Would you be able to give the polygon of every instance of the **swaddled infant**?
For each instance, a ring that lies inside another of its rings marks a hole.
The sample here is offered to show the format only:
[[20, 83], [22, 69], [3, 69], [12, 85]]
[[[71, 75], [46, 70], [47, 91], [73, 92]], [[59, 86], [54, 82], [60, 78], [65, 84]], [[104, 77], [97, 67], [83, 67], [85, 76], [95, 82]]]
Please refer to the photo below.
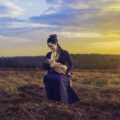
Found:
[[46, 62], [47, 60], [47, 62], [50, 66], [52, 68], [57, 72], [60, 73], [65, 74], [67, 69], [67, 66], [53, 60], [47, 58]]

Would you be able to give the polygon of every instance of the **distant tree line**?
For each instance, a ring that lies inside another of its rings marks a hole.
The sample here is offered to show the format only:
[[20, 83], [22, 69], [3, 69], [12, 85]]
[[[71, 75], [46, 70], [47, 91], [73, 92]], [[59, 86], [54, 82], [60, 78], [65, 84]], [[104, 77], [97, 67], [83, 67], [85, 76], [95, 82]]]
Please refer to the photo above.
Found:
[[[93, 54], [71, 54], [73, 63], [73, 68], [78, 69], [120, 69], [120, 55], [109, 55]], [[43, 60], [44, 60], [44, 56], [28, 57], [22, 56], [24, 57], [1, 57], [0, 60], [0, 68], [35, 68], [37, 67], [42, 68]]]
[[4, 57], [0, 58], [0, 68], [31, 68], [42, 67], [44, 57], [43, 56], [31, 57], [26, 57], [22, 56], [24, 57]]
[[74, 54], [76, 55], [72, 55], [73, 62], [74, 64], [74, 68], [81, 69], [119, 69], [120, 67], [120, 55], [109, 55], [93, 54]]

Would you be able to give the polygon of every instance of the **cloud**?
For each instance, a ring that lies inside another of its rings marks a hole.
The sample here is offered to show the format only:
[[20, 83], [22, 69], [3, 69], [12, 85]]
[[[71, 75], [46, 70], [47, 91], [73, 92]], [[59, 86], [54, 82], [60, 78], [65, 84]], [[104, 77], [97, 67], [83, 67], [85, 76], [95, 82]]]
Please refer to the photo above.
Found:
[[48, 3], [57, 4], [63, 3], [64, 0], [46, 0]]
[[[20, 22], [14, 19], [8, 19], [9, 23], [6, 22], [4, 22], [4, 17], [2, 22], [2, 19], [0, 19], [0, 23], [9, 27], [16, 27], [17, 31], [20, 27], [20, 31], [22, 30], [21, 28], [23, 28], [23, 32], [28, 31], [41, 29], [47, 29], [47, 25], [48, 27], [48, 31], [51, 27], [51, 32], [53, 28], [57, 33], [57, 31], [70, 32], [74, 31], [78, 33], [84, 32], [88, 32], [89, 33], [90, 31], [94, 33], [96, 32], [99, 33], [104, 33], [109, 31], [111, 32], [115, 31], [115, 32], [119, 31], [120, 20], [116, 18], [119, 18], [118, 5], [119, 7], [119, 0], [100, 0], [102, 1], [95, 0], [89, 1], [91, 0], [46, 0], [50, 5], [50, 7], [44, 11], [42, 15], [34, 16], [30, 17], [27, 21], [25, 20], [24, 19], [22, 23], [22, 19]], [[115, 10], [112, 11], [111, 7], [112, 5], [112, 8], [116, 8], [117, 6], [117, 11]], [[6, 1], [8, 2], [1, 2], [4, 3], [12, 3], [8, 0]], [[13, 23], [10, 24], [10, 21], [11, 22]]]
[[4, 17], [6, 18], [0, 18], [0, 35], [12, 36], [16, 36], [27, 33], [28, 32], [39, 30], [43, 30], [54, 29], [58, 27], [57, 25], [44, 24], [38, 23], [32, 23], [27, 20], [21, 19], [12, 18], [8, 18]]
[[111, 0], [112, 2], [108, 4], [103, 8], [102, 8], [98, 14], [96, 15], [95, 22], [95, 28], [100, 31], [103, 31], [105, 33], [109, 33], [109, 32], [113, 33], [120, 34], [120, 1], [118, 0], [114, 0], [114, 2]]
[[7, 41], [9, 43], [13, 43], [11, 44], [16, 43], [23, 43], [30, 42], [30, 40], [17, 38], [18, 37], [12, 37], [0, 36], [0, 41]]
[[36, 40], [34, 40], [31, 38], [27, 39], [29, 38], [24, 38], [19, 36], [17, 37], [18, 36], [14, 37], [12, 36], [11, 38], [10, 36], [8, 37], [0, 35], [0, 49], [16, 48], [24, 47], [33, 46], [39, 44], [40, 42]]
[[51, 0], [47, 0], [49, 4], [50, 3], [55, 3], [53, 4], [45, 11], [44, 11], [42, 15], [38, 16], [34, 16], [30, 18], [30, 21], [35, 22], [40, 22], [44, 23], [48, 22], [50, 24], [57, 24], [69, 26], [78, 26], [78, 24], [82, 24], [81, 23], [84, 19], [88, 19], [91, 14], [93, 14], [97, 12], [97, 11], [96, 7], [91, 7], [91, 4], [86, 4], [87, 0], [86, 2], [78, 0], [66, 0], [59, 2], [60, 0], [59, 1]]
[[24, 10], [23, 8], [15, 4], [13, 1], [9, 0], [0, 0], [0, 17], [13, 17], [18, 16], [22, 14]]
[[77, 32], [60, 32], [59, 34], [67, 37], [74, 38], [94, 38], [103, 37], [103, 35], [99, 33], [91, 32], [86, 33], [88, 32], [81, 32], [83, 33]]
[[49, 8], [42, 13], [45, 15], [47, 15], [56, 13], [60, 11], [61, 9], [59, 7], [55, 6], [53, 8], [53, 6]]
[[[69, 29], [69, 27], [76, 27], [76, 31], [77, 30], [81, 28], [81, 30], [102, 32], [102, 30], [107, 32], [107, 28], [109, 28], [108, 33], [110, 29], [112, 33], [113, 31], [113, 30], [117, 30], [118, 31], [120, 23], [119, 19], [119, 9], [120, 1], [118, 0], [100, 0], [102, 1], [94, 0], [66, 0], [59, 2], [60, 1], [51, 0], [47, 0], [48, 3], [52, 3], [52, 4], [43, 14], [43, 15], [38, 16], [34, 16], [29, 19], [31, 22], [42, 23], [46, 23], [54, 25], [60, 25], [58, 26], [62, 27], [62, 25], [64, 30], [64, 26], [65, 27]], [[56, 6], [57, 4], [57, 8]], [[112, 31], [112, 27], [113, 29]]]
[[109, 4], [108, 4], [106, 8], [102, 9], [103, 12], [120, 12], [120, 0], [114, 0], [114, 2], [112, 2]]
[[[110, 32], [110, 34], [119, 35], [119, 27], [120, 23], [118, 18], [119, 13], [115, 11], [110, 13], [111, 12], [108, 12], [108, 6], [112, 5], [116, 5], [114, 1], [112, 0], [103, 0], [99, 1], [95, 0], [94, 1], [84, 0], [65, 0], [60, 2], [55, 0], [47, 0], [50, 5], [48, 9], [44, 11], [42, 15], [30, 17], [29, 19], [24, 20], [13, 18], [2, 18], [0, 19], [1, 31], [0, 35], [14, 36], [27, 34], [28, 32], [39, 31], [46, 31], [50, 33], [55, 33], [54, 32], [69, 38], [96, 38], [109, 37], [107, 32]], [[104, 9], [107, 9], [105, 13]], [[112, 36], [112, 38], [115, 37], [116, 36]], [[88, 4], [85, 3], [87, 2]]]

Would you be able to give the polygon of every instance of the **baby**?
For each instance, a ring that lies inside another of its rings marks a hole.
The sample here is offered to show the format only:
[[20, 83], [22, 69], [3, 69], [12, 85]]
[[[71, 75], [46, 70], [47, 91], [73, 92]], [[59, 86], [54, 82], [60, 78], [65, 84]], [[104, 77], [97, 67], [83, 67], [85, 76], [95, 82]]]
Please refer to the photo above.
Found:
[[65, 74], [67, 69], [67, 66], [53, 60], [47, 58], [46, 61], [50, 66], [52, 68], [53, 68], [56, 72]]

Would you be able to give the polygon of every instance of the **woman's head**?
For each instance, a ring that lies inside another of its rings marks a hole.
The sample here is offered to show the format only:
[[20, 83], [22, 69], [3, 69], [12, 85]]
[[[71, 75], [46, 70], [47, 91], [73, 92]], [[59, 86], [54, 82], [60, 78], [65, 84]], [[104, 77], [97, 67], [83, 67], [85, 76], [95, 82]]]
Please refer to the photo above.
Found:
[[47, 43], [51, 43], [56, 44], [58, 43], [57, 36], [56, 34], [51, 34], [48, 39], [47, 42]]
[[59, 53], [60, 51], [61, 53], [62, 49], [58, 43], [57, 36], [56, 34], [51, 34], [53, 35], [50, 35], [47, 41], [48, 47], [53, 51], [59, 50], [58, 51]]
[[48, 46], [52, 51], [56, 51], [58, 48], [57, 44], [55, 44], [50, 42], [49, 41]]

